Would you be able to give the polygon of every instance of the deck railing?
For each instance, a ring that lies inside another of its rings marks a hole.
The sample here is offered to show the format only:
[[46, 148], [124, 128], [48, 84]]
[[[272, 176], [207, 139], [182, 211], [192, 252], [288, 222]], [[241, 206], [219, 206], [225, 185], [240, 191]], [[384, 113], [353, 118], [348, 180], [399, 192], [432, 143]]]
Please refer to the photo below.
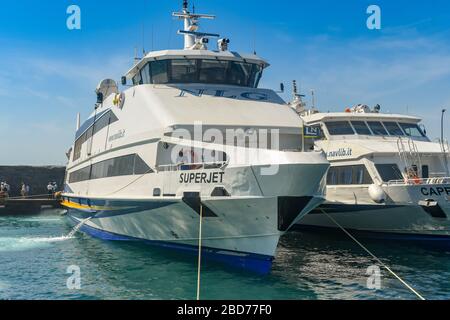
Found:
[[191, 170], [212, 169], [219, 169], [224, 167], [229, 163], [227, 162], [211, 162], [207, 163], [203, 162], [204, 163], [185, 163], [173, 164], [161, 165], [157, 166], [157, 171], [160, 172], [165, 172], [186, 171]]
[[414, 179], [394, 180], [389, 181], [387, 184], [388, 186], [393, 185], [435, 185], [450, 184], [450, 177], [435, 177], [433, 178], [427, 178], [423, 179], [419, 178]]

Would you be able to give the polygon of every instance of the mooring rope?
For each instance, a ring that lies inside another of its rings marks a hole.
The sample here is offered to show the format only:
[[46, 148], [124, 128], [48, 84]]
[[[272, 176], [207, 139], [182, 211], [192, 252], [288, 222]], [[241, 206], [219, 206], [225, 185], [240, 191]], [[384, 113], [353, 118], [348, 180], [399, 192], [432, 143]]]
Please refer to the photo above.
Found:
[[200, 203], [200, 213], [199, 232], [199, 238], [198, 245], [199, 243], [198, 250], [198, 264], [197, 283], [197, 301], [201, 300], [200, 299], [201, 278], [201, 269], [202, 249], [202, 230], [203, 210], [203, 206], [201, 202]]
[[399, 276], [390, 268], [385, 264], [369, 250], [362, 244], [343, 227], [333, 218], [327, 213], [322, 209], [320, 209], [322, 212], [324, 214], [334, 223], [346, 234], [371, 256], [382, 266], [390, 273], [396, 278], [407, 288], [413, 293], [421, 300], [427, 300], [413, 288]]
[[150, 169], [133, 180], [129, 183], [117, 190], [111, 193], [109, 193], [102, 196], [104, 197], [111, 196], [118, 193], [123, 190], [137, 182], [141, 179], [146, 175], [154, 171], [150, 167]]

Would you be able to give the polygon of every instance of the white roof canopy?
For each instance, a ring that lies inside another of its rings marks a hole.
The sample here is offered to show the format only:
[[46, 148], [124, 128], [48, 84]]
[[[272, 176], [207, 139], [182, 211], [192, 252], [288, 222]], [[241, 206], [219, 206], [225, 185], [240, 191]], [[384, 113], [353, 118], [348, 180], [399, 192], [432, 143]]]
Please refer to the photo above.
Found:
[[356, 121], [360, 120], [362, 121], [366, 120], [373, 121], [379, 120], [380, 121], [395, 121], [415, 123], [419, 123], [423, 119], [416, 117], [412, 116], [395, 114], [375, 113], [347, 113], [342, 112], [338, 113], [318, 113], [302, 117], [307, 124], [312, 124], [320, 122], [333, 121]]

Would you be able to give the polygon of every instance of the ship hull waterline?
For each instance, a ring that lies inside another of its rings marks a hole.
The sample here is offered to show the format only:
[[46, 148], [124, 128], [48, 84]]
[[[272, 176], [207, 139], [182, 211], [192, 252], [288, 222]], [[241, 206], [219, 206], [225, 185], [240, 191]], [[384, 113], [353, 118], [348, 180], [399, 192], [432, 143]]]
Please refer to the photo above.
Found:
[[[215, 261], [239, 269], [264, 275], [270, 273], [280, 237], [300, 218], [323, 202], [323, 197], [291, 197], [253, 198], [201, 201], [204, 205], [202, 227], [202, 256], [204, 261]], [[79, 201], [74, 200], [70, 203], [63, 203], [72, 222], [76, 224], [81, 224], [80, 231], [98, 239], [113, 241], [138, 241], [147, 244], [198, 256], [199, 240], [199, 228], [200, 214], [181, 199], [140, 201], [133, 200], [111, 201], [85, 198]], [[286, 202], [288, 209], [293, 213], [288, 218], [280, 216], [283, 210], [286, 211]], [[105, 210], [98, 210], [98, 204], [105, 206]], [[88, 206], [79, 205], [83, 202], [91, 204]]]

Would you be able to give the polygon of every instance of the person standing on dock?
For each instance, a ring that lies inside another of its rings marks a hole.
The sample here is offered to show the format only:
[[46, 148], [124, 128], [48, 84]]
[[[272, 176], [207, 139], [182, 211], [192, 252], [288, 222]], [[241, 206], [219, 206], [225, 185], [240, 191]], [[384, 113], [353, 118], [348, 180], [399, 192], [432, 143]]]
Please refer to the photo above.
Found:
[[22, 198], [25, 198], [27, 194], [27, 189], [25, 183], [22, 183], [21, 190], [21, 194]]
[[2, 182], [3, 186], [2, 185], [2, 190], [1, 190], [3, 193], [4, 198], [8, 198], [9, 196], [10, 189], [10, 185], [6, 182]]
[[3, 199], [8, 198], [9, 194], [8, 193], [8, 189], [9, 187], [6, 182], [1, 182], [0, 185], [0, 199]]
[[47, 186], [48, 196], [49, 199], [52, 199], [53, 198], [54, 190], [54, 186], [50, 181]]

